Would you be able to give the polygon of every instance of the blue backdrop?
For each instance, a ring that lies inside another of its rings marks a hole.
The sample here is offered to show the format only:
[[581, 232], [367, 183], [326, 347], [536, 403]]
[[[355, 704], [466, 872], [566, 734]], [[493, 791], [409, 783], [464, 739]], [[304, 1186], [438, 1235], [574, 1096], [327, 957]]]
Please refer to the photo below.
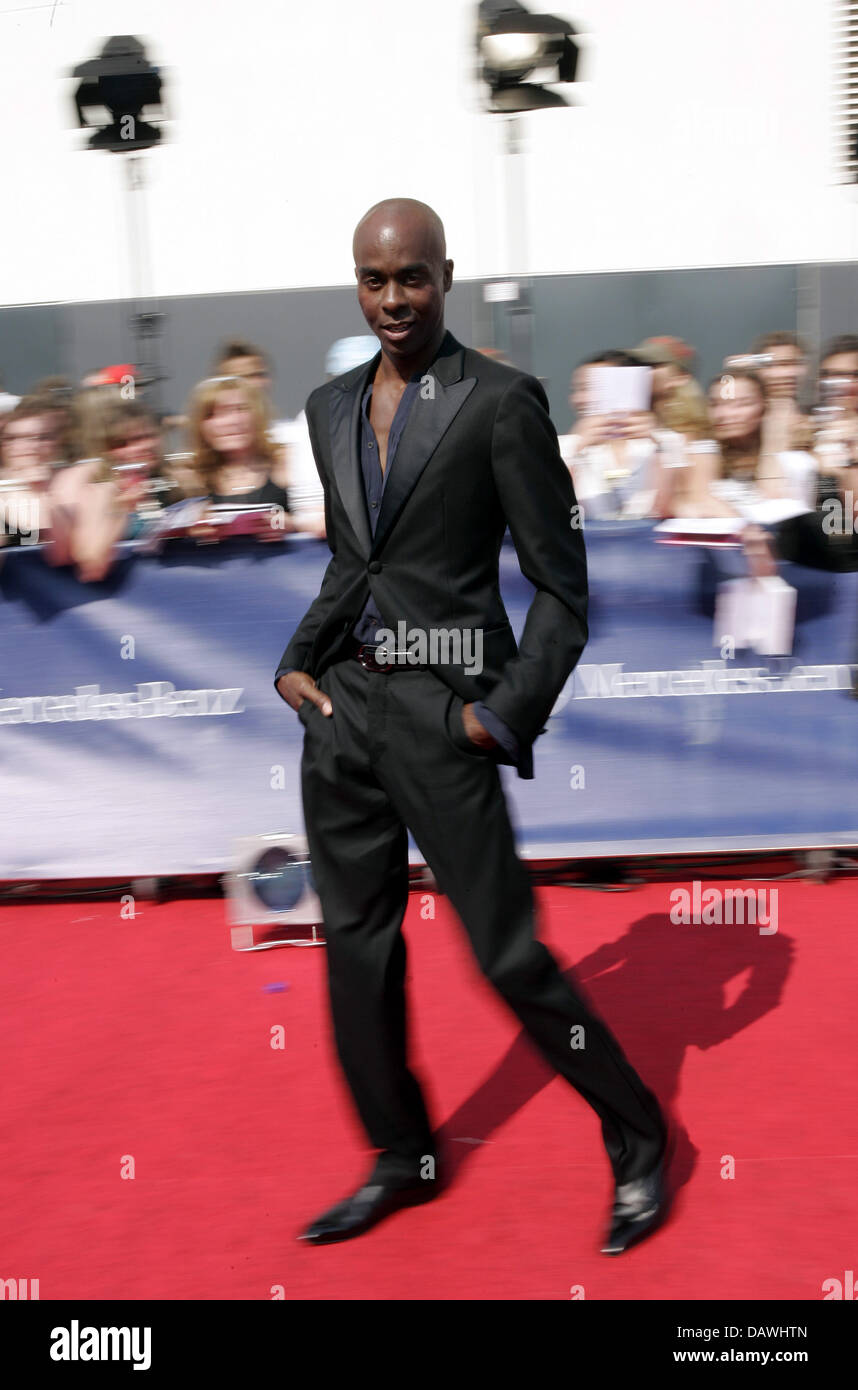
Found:
[[[316, 593], [329, 553], [323, 543], [292, 539], [274, 547], [236, 541], [208, 549], [178, 542], [159, 558], [126, 551], [108, 582], [90, 586], [46, 565], [38, 548], [7, 552], [0, 562], [0, 832], [0, 876], [151, 875], [226, 870], [238, 836], [302, 828], [298, 766], [303, 728], [274, 692], [272, 675], [289, 635]], [[590, 643], [536, 746], [534, 783], [503, 770], [522, 849], [535, 856], [858, 842], [857, 702], [849, 692], [858, 639], [858, 574], [827, 574], [784, 565], [781, 573], [799, 592], [794, 655], [767, 660], [745, 652], [723, 661], [713, 641], [713, 588], [733, 563], [728, 555], [656, 544], [651, 524], [586, 530], [592, 595]], [[531, 592], [509, 543], [502, 554], [502, 589], [514, 628], [520, 633]]]

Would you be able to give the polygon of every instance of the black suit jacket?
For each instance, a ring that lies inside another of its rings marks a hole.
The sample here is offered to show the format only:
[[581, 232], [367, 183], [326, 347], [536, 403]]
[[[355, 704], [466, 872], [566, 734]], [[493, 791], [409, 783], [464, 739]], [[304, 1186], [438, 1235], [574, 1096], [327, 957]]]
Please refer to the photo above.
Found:
[[[374, 539], [368, 521], [358, 445], [361, 398], [380, 356], [312, 392], [305, 407], [311, 441], [324, 492], [328, 543], [333, 553], [318, 594], [289, 642], [278, 666], [306, 671], [316, 680], [337, 658], [371, 592], [386, 625], [395, 632], [401, 620], [411, 629], [482, 630], [482, 671], [478, 675], [462, 664], [437, 664], [435, 674], [465, 701], [481, 700], [517, 734], [521, 751], [519, 774], [527, 776], [533, 744], [586, 643], [587, 575], [583, 533], [576, 519], [573, 484], [560, 455], [543, 388], [535, 378], [464, 347], [448, 332], [414, 403], [386, 484]], [[536, 589], [518, 646], [499, 591], [498, 553], [508, 525], [523, 573]]]

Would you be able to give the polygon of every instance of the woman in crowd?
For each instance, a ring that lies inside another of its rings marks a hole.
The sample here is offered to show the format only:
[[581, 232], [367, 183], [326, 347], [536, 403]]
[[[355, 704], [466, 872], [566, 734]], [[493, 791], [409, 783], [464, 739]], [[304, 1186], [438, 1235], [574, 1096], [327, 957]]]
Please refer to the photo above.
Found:
[[578, 365], [573, 374], [569, 400], [576, 417], [574, 432], [559, 439], [561, 453], [572, 475], [577, 499], [587, 519], [639, 518], [656, 514], [656, 504], [663, 487], [663, 466], [657, 421], [651, 411], [632, 411], [610, 416], [593, 413], [590, 370], [594, 367], [639, 367], [643, 365], [631, 354], [621, 350], [609, 350], [597, 354]]
[[[698, 454], [687, 498], [677, 514], [703, 517], [742, 516], [754, 520], [790, 511], [790, 503], [795, 514], [815, 509], [818, 477], [816, 460], [805, 450], [782, 450], [773, 454], [763, 446], [763, 424], [767, 403], [764, 385], [759, 376], [749, 369], [737, 368], [714, 379], [708, 387], [708, 406], [716, 448]], [[766, 506], [774, 501], [787, 505], [781, 508]]]
[[269, 409], [265, 395], [241, 377], [209, 377], [194, 390], [188, 412], [194, 467], [208, 504], [194, 532], [198, 539], [217, 539], [217, 529], [213, 524], [212, 508], [231, 504], [270, 506], [278, 509], [278, 530], [292, 530], [287, 491], [272, 475], [279, 472], [280, 455], [270, 436]]
[[653, 507], [653, 516], [669, 517], [681, 511], [690, 494], [698, 454], [707, 452], [711, 447], [712, 429], [705, 393], [692, 373], [691, 366], [695, 356], [694, 349], [680, 339], [672, 336], [648, 338], [633, 350], [634, 358], [652, 367], [652, 411], [656, 425], [653, 436], [659, 448], [659, 486]]
[[114, 563], [119, 542], [138, 537], [148, 518], [182, 494], [162, 476], [163, 463], [159, 428], [152, 414], [140, 402], [123, 400], [119, 387], [92, 387], [80, 392], [73, 403], [74, 433], [76, 462], [54, 477], [51, 488], [53, 530], [46, 557], [53, 565], [72, 564], [81, 580], [91, 582], [104, 578]]
[[675, 515], [709, 518], [721, 517], [741, 519], [741, 535], [749, 574], [762, 579], [776, 574], [778, 558], [819, 568], [832, 568], [830, 548], [822, 532], [816, 509], [819, 480], [818, 462], [807, 450], [785, 449], [774, 452], [767, 449], [764, 428], [767, 400], [764, 384], [757, 373], [747, 368], [735, 368], [712, 380], [707, 391], [714, 438], [710, 451], [698, 455], [688, 494], [676, 509]]
[[64, 413], [50, 397], [33, 395], [23, 399], [3, 418], [0, 439], [0, 500], [2, 507], [0, 518], [0, 545], [35, 544], [46, 537], [52, 526], [51, 488], [53, 479], [68, 461], [67, 419]]
[[705, 394], [692, 373], [691, 366], [695, 356], [694, 350], [679, 338], [664, 336], [647, 339], [633, 350], [633, 358], [652, 367], [651, 407], [659, 429], [680, 436], [682, 442], [695, 441], [708, 436], [709, 421]]

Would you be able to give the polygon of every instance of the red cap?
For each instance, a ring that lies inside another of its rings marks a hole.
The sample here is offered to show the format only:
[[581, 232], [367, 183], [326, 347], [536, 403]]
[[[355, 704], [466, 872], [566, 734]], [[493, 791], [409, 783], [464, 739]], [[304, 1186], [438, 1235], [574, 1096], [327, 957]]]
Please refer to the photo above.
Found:
[[115, 364], [104, 368], [96, 374], [96, 385], [124, 385], [123, 379], [136, 378], [137, 371], [133, 364]]

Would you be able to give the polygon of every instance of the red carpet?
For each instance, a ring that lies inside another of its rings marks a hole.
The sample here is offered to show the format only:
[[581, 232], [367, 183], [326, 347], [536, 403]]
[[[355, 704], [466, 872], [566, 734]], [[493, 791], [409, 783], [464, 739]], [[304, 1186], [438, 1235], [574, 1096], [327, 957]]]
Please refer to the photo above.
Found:
[[[858, 884], [829, 884], [777, 883], [778, 893], [778, 933], [760, 936], [756, 927], [672, 925], [669, 884], [614, 894], [556, 888], [541, 892], [543, 937], [579, 978], [643, 1076], [675, 1114], [680, 1138], [672, 1176], [678, 1192], [669, 1223], [645, 1245], [615, 1260], [597, 1254], [612, 1185], [596, 1118], [565, 1082], [550, 1075], [474, 967], [457, 921], [440, 897], [435, 920], [421, 920], [419, 898], [412, 897], [408, 918], [415, 1061], [456, 1171], [453, 1187], [433, 1204], [403, 1213], [349, 1245], [306, 1249], [293, 1240], [298, 1227], [362, 1181], [369, 1159], [340, 1081], [328, 1034], [323, 949], [292, 949], [241, 955], [232, 952], [223, 902], [145, 904], [134, 922], [121, 919], [119, 902], [0, 908], [3, 965], [0, 1279], [39, 1279], [42, 1299], [270, 1299], [281, 1285], [287, 1299], [567, 1299], [581, 1285], [587, 1299], [821, 1299], [823, 1282], [857, 1268], [858, 1109], [855, 1103]], [[285, 1028], [285, 1048], [271, 1048], [271, 1029]], [[735, 1178], [721, 1178], [725, 1155], [735, 1159]], [[120, 1176], [127, 1155], [134, 1161], [134, 1179]]]

